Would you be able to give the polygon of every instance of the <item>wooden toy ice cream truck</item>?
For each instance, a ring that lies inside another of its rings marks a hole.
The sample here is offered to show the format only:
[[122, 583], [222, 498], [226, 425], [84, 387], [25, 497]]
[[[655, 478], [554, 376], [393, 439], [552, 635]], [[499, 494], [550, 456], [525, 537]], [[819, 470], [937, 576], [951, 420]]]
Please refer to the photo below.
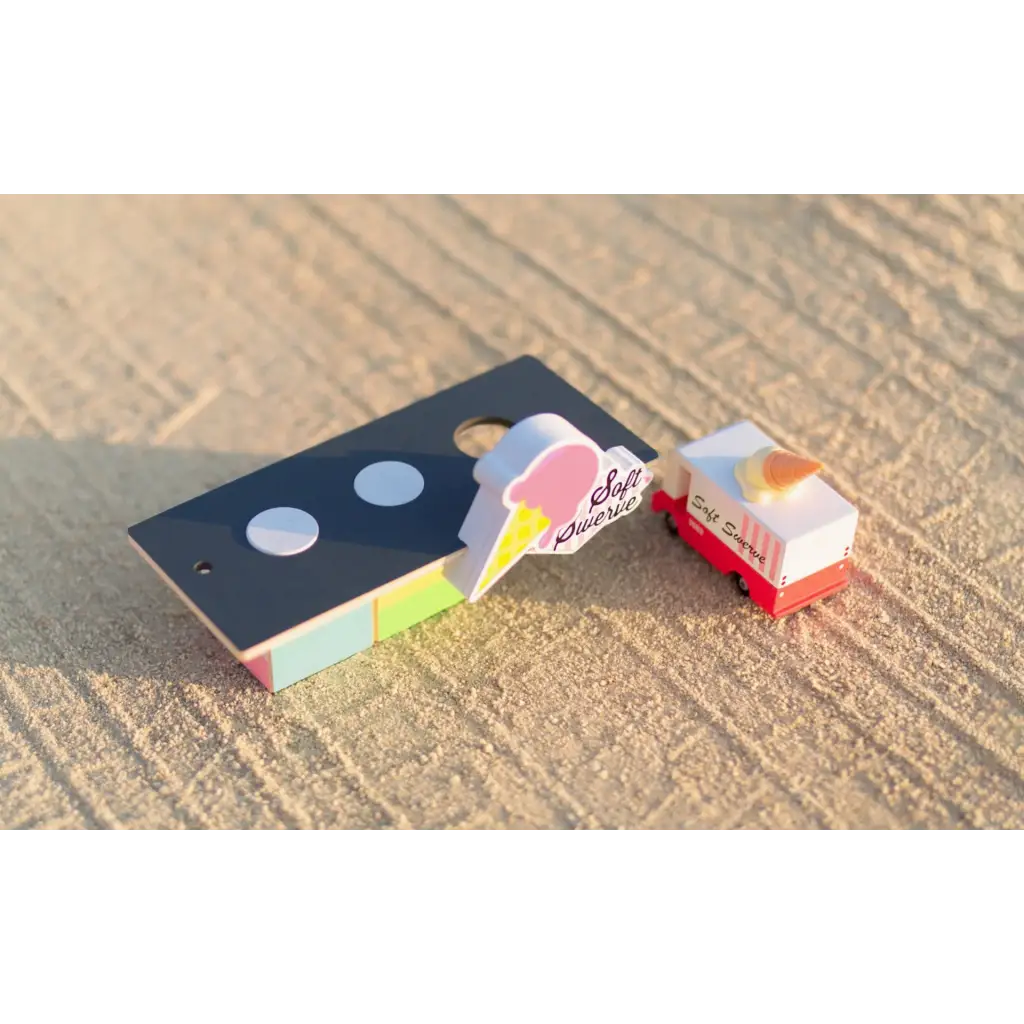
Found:
[[663, 487], [652, 495], [652, 510], [664, 514], [669, 530], [688, 543], [721, 572], [733, 575], [740, 590], [776, 619], [843, 590], [849, 583], [858, 510], [817, 475], [822, 464], [780, 448], [754, 424], [745, 420], [696, 441], [675, 448], [663, 458]]

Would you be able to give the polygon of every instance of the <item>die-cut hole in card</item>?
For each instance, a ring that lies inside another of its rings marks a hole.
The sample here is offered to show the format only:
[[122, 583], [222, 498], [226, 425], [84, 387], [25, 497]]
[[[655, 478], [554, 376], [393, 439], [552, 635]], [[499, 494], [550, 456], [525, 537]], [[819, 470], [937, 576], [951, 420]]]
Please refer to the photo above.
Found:
[[464, 421], [456, 430], [453, 438], [457, 448], [467, 455], [477, 460], [495, 447], [513, 425], [510, 421], [497, 416], [483, 416]]

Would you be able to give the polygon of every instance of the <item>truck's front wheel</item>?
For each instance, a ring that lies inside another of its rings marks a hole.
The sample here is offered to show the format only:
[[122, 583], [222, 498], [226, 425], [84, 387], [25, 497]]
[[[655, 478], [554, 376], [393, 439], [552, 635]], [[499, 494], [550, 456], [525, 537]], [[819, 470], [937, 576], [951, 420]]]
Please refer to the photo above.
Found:
[[678, 527], [675, 519], [672, 513], [665, 513], [665, 519], [666, 527], [669, 533], [674, 536], [678, 536]]
[[750, 593], [749, 585], [746, 579], [741, 574], [737, 573], [735, 575], [735, 582], [740, 593], [744, 596], [749, 597]]

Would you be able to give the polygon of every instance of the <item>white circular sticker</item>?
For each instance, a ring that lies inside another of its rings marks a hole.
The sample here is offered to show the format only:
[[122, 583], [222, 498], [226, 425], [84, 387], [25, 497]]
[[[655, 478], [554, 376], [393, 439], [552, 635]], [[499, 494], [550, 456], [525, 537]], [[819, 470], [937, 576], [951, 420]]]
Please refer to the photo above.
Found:
[[370, 504], [387, 507], [403, 505], [416, 499], [424, 490], [424, 477], [414, 466], [398, 461], [382, 461], [365, 466], [354, 479], [354, 488], [358, 497]]
[[318, 540], [319, 526], [314, 517], [302, 510], [289, 507], [277, 507], [265, 510], [254, 517], [247, 525], [246, 536], [250, 544], [257, 550], [265, 554], [277, 556], [290, 556], [306, 551]]

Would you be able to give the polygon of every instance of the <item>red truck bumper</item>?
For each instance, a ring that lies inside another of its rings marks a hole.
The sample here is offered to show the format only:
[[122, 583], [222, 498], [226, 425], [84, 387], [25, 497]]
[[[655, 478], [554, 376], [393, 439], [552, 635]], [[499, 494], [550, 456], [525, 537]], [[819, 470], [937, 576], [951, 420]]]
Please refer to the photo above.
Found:
[[777, 619], [790, 614], [841, 591], [849, 584], [853, 562], [849, 558], [824, 568], [807, 577], [777, 589], [728, 546], [690, 516], [686, 510], [688, 495], [674, 500], [662, 489], [652, 495], [652, 512], [672, 516], [679, 537], [692, 547], [717, 569], [726, 574], [735, 574], [747, 584], [749, 597], [770, 616]]

